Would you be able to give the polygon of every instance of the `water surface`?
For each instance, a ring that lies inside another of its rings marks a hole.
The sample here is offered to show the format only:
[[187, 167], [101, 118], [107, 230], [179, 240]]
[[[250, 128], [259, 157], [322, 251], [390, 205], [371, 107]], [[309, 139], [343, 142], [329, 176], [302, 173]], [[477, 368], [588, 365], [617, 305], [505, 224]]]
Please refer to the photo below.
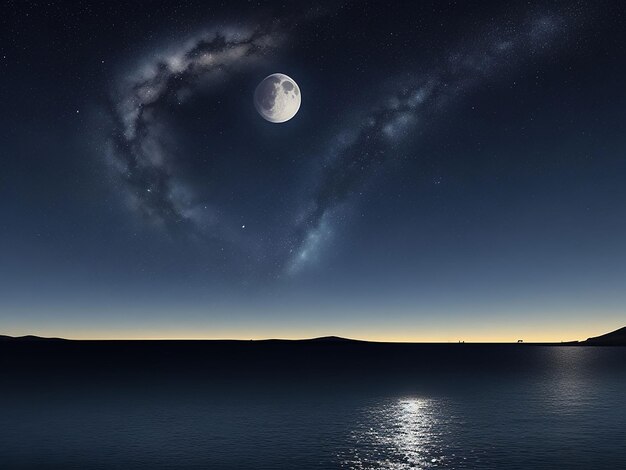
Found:
[[25, 344], [0, 345], [2, 376], [0, 396], [0, 459], [3, 468], [114, 468], [297, 469], [530, 468], [607, 469], [626, 468], [626, 348], [557, 346], [305, 344], [287, 343], [103, 343]]

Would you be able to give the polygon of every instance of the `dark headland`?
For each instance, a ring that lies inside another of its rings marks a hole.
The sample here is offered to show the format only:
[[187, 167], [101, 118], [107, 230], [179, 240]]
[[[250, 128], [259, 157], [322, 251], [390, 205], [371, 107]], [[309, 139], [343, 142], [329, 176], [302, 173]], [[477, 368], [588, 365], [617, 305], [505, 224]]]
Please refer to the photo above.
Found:
[[595, 337], [588, 338], [583, 344], [590, 345], [618, 345], [622, 346], [626, 345], [626, 327], [622, 327], [622, 328], [606, 334]]

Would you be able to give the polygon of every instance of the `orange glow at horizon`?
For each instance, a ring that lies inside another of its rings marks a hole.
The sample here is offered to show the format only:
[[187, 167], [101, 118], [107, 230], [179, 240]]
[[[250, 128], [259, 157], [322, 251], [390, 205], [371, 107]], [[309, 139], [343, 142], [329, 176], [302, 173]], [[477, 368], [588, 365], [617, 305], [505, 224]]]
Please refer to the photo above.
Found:
[[521, 339], [526, 343], [538, 343], [547, 342], [554, 343], [578, 340], [583, 340], [615, 330], [623, 325], [600, 327], [596, 325], [592, 329], [587, 326], [550, 331], [534, 329], [502, 328], [479, 331], [476, 329], [462, 332], [457, 330], [443, 331], [439, 328], [435, 331], [422, 330], [421, 334], [410, 335], [405, 331], [390, 331], [382, 332], [377, 328], [375, 333], [358, 327], [351, 330], [346, 328], [328, 329], [315, 328], [307, 329], [276, 329], [272, 332], [266, 329], [254, 331], [253, 329], [184, 329], [169, 328], [149, 329], [142, 328], [122, 329], [88, 328], [73, 331], [49, 328], [32, 330], [17, 329], [2, 332], [11, 336], [35, 335], [45, 337], [59, 337], [76, 340], [254, 340], [277, 339], [296, 340], [327, 336], [338, 336], [351, 339], [379, 342], [418, 343], [457, 343], [461, 341], [468, 343], [514, 343]]

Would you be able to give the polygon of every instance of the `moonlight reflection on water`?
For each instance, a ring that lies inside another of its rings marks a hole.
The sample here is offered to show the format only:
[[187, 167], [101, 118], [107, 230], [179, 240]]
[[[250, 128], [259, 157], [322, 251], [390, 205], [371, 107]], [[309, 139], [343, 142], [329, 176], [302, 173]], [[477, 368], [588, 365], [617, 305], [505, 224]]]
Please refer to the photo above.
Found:
[[[343, 467], [353, 469], [407, 469], [437, 467], [449, 458], [446, 454], [450, 432], [450, 422], [444, 417], [442, 404], [430, 399], [414, 398], [405, 398], [389, 402], [364, 410], [355, 430], [350, 434], [354, 445], [346, 454], [341, 456]], [[455, 458], [454, 453], [449, 456]]]

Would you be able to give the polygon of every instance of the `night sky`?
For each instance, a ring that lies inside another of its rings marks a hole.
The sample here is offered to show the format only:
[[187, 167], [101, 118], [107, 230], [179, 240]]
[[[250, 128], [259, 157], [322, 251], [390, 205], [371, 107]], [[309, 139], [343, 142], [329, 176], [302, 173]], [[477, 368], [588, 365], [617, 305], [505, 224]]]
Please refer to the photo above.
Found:
[[[32, 334], [78, 338], [293, 338], [332, 335], [381, 340], [452, 341], [572, 340], [603, 333], [626, 325], [626, 20], [622, 2], [353, 2], [278, 3], [226, 1], [49, 2], [3, 1], [0, 26], [0, 334]], [[254, 108], [253, 92], [262, 79], [276, 71], [292, 77], [300, 87], [303, 105], [293, 119], [279, 125], [265, 121]]]

